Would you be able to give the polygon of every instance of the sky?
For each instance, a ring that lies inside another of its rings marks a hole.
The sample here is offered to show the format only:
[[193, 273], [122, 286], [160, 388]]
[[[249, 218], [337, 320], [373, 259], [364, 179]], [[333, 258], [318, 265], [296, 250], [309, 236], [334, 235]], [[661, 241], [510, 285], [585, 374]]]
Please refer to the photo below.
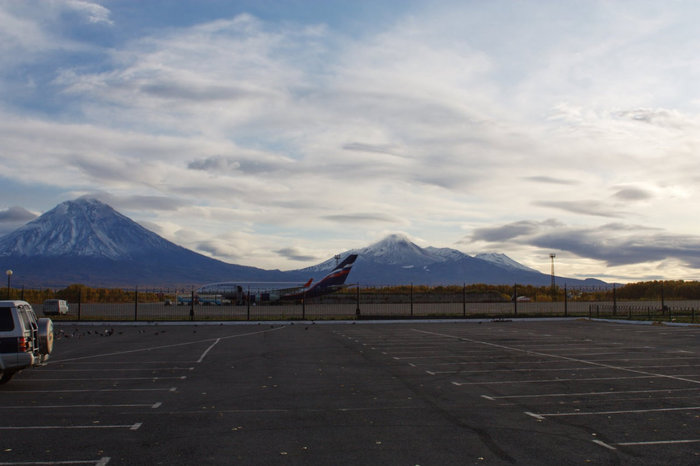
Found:
[[365, 246], [398, 232], [421, 246], [448, 247], [470, 254], [495, 251], [547, 274], [554, 252], [556, 275], [624, 282], [663, 279], [700, 280], [700, 226], [697, 201], [700, 183], [700, 34], [699, 1], [505, 0], [418, 1], [354, 0], [145, 1], [129, 0], [0, 0], [0, 235], [6, 234], [64, 201], [87, 195], [95, 197], [174, 243], [230, 263], [285, 270], [314, 265], [344, 251]]

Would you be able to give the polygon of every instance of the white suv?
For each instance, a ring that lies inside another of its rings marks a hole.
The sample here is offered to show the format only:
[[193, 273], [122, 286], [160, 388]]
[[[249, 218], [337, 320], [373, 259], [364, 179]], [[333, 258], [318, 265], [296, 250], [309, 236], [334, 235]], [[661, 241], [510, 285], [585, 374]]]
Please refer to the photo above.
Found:
[[0, 384], [8, 382], [15, 373], [28, 367], [39, 365], [46, 361], [53, 349], [54, 336], [52, 320], [48, 318], [37, 319], [33, 309], [26, 301], [0, 301]]

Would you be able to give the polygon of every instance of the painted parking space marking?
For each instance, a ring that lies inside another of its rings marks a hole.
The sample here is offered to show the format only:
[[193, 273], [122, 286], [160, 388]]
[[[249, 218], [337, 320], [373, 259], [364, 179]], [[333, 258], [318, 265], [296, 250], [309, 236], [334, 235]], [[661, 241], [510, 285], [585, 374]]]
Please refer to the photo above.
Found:
[[67, 381], [123, 381], [146, 380], [154, 381], [163, 380], [171, 380], [175, 379], [179, 380], [183, 380], [187, 379], [187, 376], [152, 376], [150, 377], [122, 377], [100, 378], [30, 378], [26, 379], [34, 382], [44, 382]]
[[612, 450], [616, 450], [616, 448], [614, 446], [610, 445], [609, 444], [598, 439], [593, 439], [592, 442], [601, 446], [607, 449]]
[[611, 381], [624, 380], [645, 379], [656, 378], [659, 376], [653, 375], [644, 375], [642, 376], [614, 377], [588, 378], [561, 378], [553, 379], [531, 380], [519, 380], [497, 381], [471, 382], [462, 382], [452, 381], [451, 383], [456, 386], [481, 385], [498, 385], [507, 384], [512, 385], [521, 384], [544, 383], [571, 382], [576, 381], [576, 382], [585, 381]]
[[539, 413], [525, 412], [528, 416], [534, 417], [540, 420], [550, 417], [588, 416], [622, 414], [643, 414], [655, 412], [691, 411], [696, 410], [700, 410], [700, 406], [693, 406], [689, 407], [660, 408], [648, 409], [624, 410], [597, 411], [595, 412], [583, 412], [579, 411], [575, 412], [553, 413]]
[[[210, 342], [215, 342], [218, 340], [224, 340], [237, 338], [276, 331], [286, 328], [285, 326], [275, 327], [275, 328], [258, 331], [232, 335], [216, 338], [210, 338], [172, 344], [155, 346], [136, 349], [100, 354], [91, 355], [87, 356], [57, 360], [52, 361], [51, 364], [56, 364], [110, 356], [114, 356], [159, 350], [186, 346]], [[172, 364], [172, 361], [168, 362]]]
[[538, 394], [516, 395], [506, 395], [502, 396], [488, 395], [482, 395], [483, 398], [491, 400], [507, 399], [530, 398], [566, 397], [597, 396], [601, 396], [625, 394], [638, 394], [661, 393], [665, 393], [694, 391], [695, 392], [700, 391], [700, 388], [680, 388], [678, 389], [665, 389], [643, 390], [624, 390], [616, 391], [594, 392], [562, 393], [548, 393]]
[[42, 390], [3, 390], [2, 393], [16, 393], [20, 394], [31, 393], [87, 393], [110, 392], [145, 392], [166, 391], [173, 392], [177, 390], [177, 387], [170, 387], [168, 388], [128, 388], [120, 389], [116, 388], [106, 389], [64, 389]]
[[195, 362], [200, 363], [201, 363], [207, 355], [221, 340], [221, 338], [217, 338], [201, 355], [199, 359]]
[[[176, 367], [154, 368], [125, 368], [115, 369], [121, 372], [135, 372], [158, 371], [174, 371], [178, 370], [189, 371], [195, 370], [193, 365], [188, 367]], [[56, 369], [42, 368], [41, 373], [50, 372], [88, 372], [92, 373], [97, 372], [114, 372], [115, 368], [105, 369], [94, 368], [86, 369], [68, 369], [70, 368]], [[141, 361], [137, 364], [143, 364]], [[132, 365], [135, 363], [127, 363]]]
[[412, 329], [417, 332], [443, 336], [449, 338], [460, 339], [476, 343], [507, 350], [517, 352], [538, 356], [561, 359], [575, 362], [624, 371], [641, 374], [647, 377], [664, 378], [687, 382], [695, 384], [700, 384], [700, 380], [686, 378], [696, 376], [695, 374], [688, 376], [678, 376], [663, 374], [653, 373], [636, 369], [630, 369], [625, 367], [608, 364], [604, 364], [600, 362], [580, 359], [565, 356], [534, 351], [483, 341], [452, 335], [416, 329]]
[[644, 446], [667, 445], [676, 445], [683, 444], [700, 443], [700, 439], [689, 439], [667, 440], [649, 441], [627, 442], [621, 442], [610, 444], [597, 439], [592, 441], [593, 442], [607, 449], [612, 450], [617, 450], [616, 446]]
[[677, 444], [700, 443], [700, 439], [682, 439], [680, 440], [668, 440], [652, 441], [630, 442], [622, 442], [616, 443], [613, 445], [624, 446], [650, 445], [660, 445]]
[[[427, 363], [415, 363], [418, 365], [442, 366], [463, 365], [483, 365], [484, 363], [493, 364], [507, 364], [512, 365], [515, 361], [491, 361], [492, 358], [485, 359], [474, 361], [457, 361], [449, 362]], [[617, 359], [607, 359], [594, 361], [595, 363], [606, 362], [617, 362], [615, 361], [626, 362], [653, 361], [655, 362], [667, 360], [674, 361], [689, 359], [698, 360], [698, 358], [655, 358], [635, 359], [619, 358]], [[547, 360], [537, 359], [539, 360], [522, 361], [518, 361], [517, 365], [536, 364], [563, 364], [570, 361], [564, 360]], [[622, 369], [633, 369], [646, 368], [645, 366], [618, 366]], [[652, 366], [649, 368], [667, 367], [669, 366]], [[693, 364], [686, 367], [698, 367], [698, 365]]]
[[128, 425], [101, 425], [97, 424], [93, 425], [57, 426], [0, 426], [0, 430], [6, 431], [23, 430], [60, 430], [64, 429], [68, 430], [81, 429], [128, 429], [134, 431], [139, 429], [142, 425], [140, 422]]
[[147, 408], [156, 409], [162, 406], [162, 402], [155, 402], [157, 403], [143, 404], [77, 404], [55, 405], [41, 405], [19, 406], [16, 405], [12, 406], [0, 406], [0, 410], [22, 410], [29, 409], [27, 410], [36, 409], [65, 409], [88, 408], [138, 408], [142, 407]]
[[53, 461], [34, 461], [12, 462], [0, 462], [0, 466], [4, 466], [35, 465], [74, 465], [89, 464], [97, 466], [106, 466], [110, 462], [111, 458], [109, 457], [103, 457], [97, 460], [75, 460]]
[[509, 372], [544, 372], [567, 371], [576, 371], [597, 370], [600, 368], [594, 367], [568, 367], [566, 368], [536, 368], [532, 369], [528, 368], [518, 369], [492, 369], [470, 370], [442, 371], [433, 371], [425, 370], [430, 375], [457, 374], [477, 374], [482, 373]]

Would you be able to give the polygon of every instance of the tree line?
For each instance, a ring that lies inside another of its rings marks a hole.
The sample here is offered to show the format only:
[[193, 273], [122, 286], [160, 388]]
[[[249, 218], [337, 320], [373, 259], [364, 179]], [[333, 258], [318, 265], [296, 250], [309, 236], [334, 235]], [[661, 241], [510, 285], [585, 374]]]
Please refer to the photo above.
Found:
[[[665, 280], [629, 283], [622, 285], [593, 288], [570, 288], [557, 286], [553, 289], [549, 286], [471, 284], [460, 286], [441, 286], [409, 285], [361, 288], [361, 294], [389, 294], [444, 295], [482, 295], [500, 296], [500, 300], [511, 300], [515, 297], [523, 297], [538, 302], [571, 300], [584, 301], [641, 300], [700, 300], [700, 281]], [[157, 302], [175, 298], [177, 293], [174, 289], [146, 290], [115, 288], [95, 288], [80, 284], [73, 284], [61, 289], [48, 289], [0, 288], [0, 299], [22, 299], [31, 303], [41, 303], [47, 299], [63, 299], [71, 303], [102, 303]], [[338, 292], [350, 294], [358, 292], [356, 287], [350, 286]]]

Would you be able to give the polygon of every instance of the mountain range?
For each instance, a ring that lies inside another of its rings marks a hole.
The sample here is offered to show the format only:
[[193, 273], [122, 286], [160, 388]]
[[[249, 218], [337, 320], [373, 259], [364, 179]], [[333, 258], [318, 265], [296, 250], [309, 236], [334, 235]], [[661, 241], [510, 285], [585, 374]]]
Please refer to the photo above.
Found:
[[[197, 253], [177, 245], [150, 231], [96, 199], [82, 198], [65, 202], [0, 239], [0, 270], [13, 269], [14, 286], [41, 287], [60, 287], [75, 283], [93, 286], [118, 287], [180, 287], [187, 288], [209, 282], [229, 280], [248, 281], [305, 281], [311, 277], [317, 279], [336, 266], [335, 257], [308, 268], [289, 271], [269, 270], [226, 263]], [[468, 283], [549, 285], [552, 277], [520, 264], [503, 254], [480, 254], [473, 257], [451, 248], [421, 248], [402, 235], [391, 235], [365, 248], [345, 251], [341, 257], [357, 252], [359, 257], [347, 281], [372, 286], [406, 284], [443, 285]], [[604, 286], [604, 282], [592, 279], [582, 280], [557, 277], [557, 283], [573, 286]]]

